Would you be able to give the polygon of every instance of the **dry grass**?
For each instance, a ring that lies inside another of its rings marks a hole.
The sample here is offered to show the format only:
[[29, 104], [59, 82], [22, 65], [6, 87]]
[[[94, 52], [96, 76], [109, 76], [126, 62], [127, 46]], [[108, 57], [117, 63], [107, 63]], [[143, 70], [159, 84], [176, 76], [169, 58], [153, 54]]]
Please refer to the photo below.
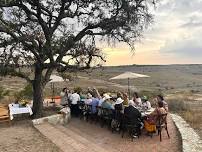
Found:
[[194, 100], [192, 99], [196, 96], [193, 94], [189, 93], [185, 92], [187, 93], [183, 93], [179, 94], [179, 93], [175, 96], [176, 95], [169, 96], [167, 100], [169, 107], [170, 111], [178, 114], [184, 118], [190, 125], [191, 127], [195, 129], [201, 138], [202, 138], [202, 118], [201, 107], [202, 109], [200, 102], [202, 102], [202, 101], [197, 102]]
[[183, 118], [194, 128], [196, 128], [201, 129], [197, 127], [201, 127], [202, 123], [202, 115], [201, 111], [197, 110], [189, 110], [187, 111], [183, 111], [180, 113]]

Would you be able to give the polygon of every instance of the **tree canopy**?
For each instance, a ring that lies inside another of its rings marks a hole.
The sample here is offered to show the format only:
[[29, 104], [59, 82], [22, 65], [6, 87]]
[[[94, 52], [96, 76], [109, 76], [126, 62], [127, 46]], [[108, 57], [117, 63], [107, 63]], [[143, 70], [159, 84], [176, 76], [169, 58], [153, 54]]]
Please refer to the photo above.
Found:
[[[74, 70], [82, 70], [97, 65], [95, 61], [105, 61], [104, 57], [100, 49], [96, 47], [96, 40], [110, 40], [127, 43], [132, 49], [134, 46], [134, 42], [139, 39], [143, 31], [152, 21], [152, 14], [150, 14], [149, 9], [156, 2], [153, 0], [0, 0], [0, 50], [1, 74], [7, 75], [8, 74], [21, 77], [34, 84], [38, 83], [43, 87], [49, 80], [51, 74], [54, 69], [71, 71]], [[32, 79], [28, 74], [16, 69], [22, 65], [33, 67], [35, 76]]]

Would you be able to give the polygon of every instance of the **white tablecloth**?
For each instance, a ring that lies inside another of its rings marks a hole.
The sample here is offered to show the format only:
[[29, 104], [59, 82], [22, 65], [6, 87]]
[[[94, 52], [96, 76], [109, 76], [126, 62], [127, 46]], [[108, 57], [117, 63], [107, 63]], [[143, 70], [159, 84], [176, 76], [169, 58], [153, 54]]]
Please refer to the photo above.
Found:
[[156, 108], [152, 108], [144, 112], [141, 112], [142, 116], [147, 116], [151, 114], [155, 109]]
[[28, 105], [25, 106], [27, 107], [21, 107], [13, 106], [13, 104], [9, 104], [10, 117], [11, 121], [13, 119], [13, 115], [18, 114], [29, 113], [31, 116], [33, 113], [31, 107]]

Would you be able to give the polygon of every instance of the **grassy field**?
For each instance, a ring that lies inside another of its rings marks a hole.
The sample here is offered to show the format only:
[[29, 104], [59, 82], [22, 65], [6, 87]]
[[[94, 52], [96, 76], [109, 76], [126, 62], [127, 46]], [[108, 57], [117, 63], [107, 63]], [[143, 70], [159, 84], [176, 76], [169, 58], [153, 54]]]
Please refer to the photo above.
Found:
[[[64, 74], [71, 78], [71, 81], [68, 82], [55, 84], [56, 90], [56, 95], [59, 95], [59, 93], [63, 87], [68, 87], [72, 89], [76, 87], [80, 87], [85, 89], [88, 87], [97, 87], [98, 89], [111, 92], [116, 91], [127, 91], [127, 80], [115, 80], [111, 81], [110, 78], [120, 74], [124, 72], [129, 71], [149, 75], [149, 78], [144, 78], [134, 79], [130, 80], [131, 90], [141, 92], [152, 97], [154, 95], [160, 93], [164, 94], [166, 97], [170, 106], [169, 106], [172, 112], [176, 112], [185, 118], [190, 124], [194, 128], [199, 132], [202, 138], [202, 116], [201, 112], [202, 106], [202, 65], [129, 65], [131, 66], [126, 66], [106, 67], [95, 69], [92, 71], [73, 73], [72, 74], [66, 73]], [[26, 81], [19, 78], [4, 77], [6, 78], [0, 78], [0, 84], [5, 90], [9, 90], [10, 94], [6, 99], [0, 101], [1, 102], [11, 102], [13, 99], [13, 95], [23, 89], [26, 85]], [[50, 84], [47, 84], [44, 94], [46, 96], [51, 96], [51, 91]]]

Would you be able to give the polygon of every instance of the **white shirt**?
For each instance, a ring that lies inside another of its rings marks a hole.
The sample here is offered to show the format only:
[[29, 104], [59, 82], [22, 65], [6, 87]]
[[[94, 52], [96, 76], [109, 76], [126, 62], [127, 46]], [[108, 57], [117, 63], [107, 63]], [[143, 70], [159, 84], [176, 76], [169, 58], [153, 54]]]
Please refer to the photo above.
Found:
[[80, 97], [79, 94], [75, 93], [74, 93], [70, 96], [71, 104], [77, 104], [78, 101], [80, 101]]
[[92, 99], [86, 99], [85, 102], [85, 104], [89, 105], [90, 103], [91, 105]]
[[144, 103], [143, 101], [143, 107], [146, 107], [147, 109], [151, 109], [151, 103], [149, 101], [145, 101]]
[[135, 105], [136, 106], [138, 107], [143, 105], [142, 104], [141, 98], [136, 98], [134, 103]]
[[101, 99], [100, 98], [98, 106], [100, 106], [101, 108], [101, 106], [104, 101], [105, 100]]

